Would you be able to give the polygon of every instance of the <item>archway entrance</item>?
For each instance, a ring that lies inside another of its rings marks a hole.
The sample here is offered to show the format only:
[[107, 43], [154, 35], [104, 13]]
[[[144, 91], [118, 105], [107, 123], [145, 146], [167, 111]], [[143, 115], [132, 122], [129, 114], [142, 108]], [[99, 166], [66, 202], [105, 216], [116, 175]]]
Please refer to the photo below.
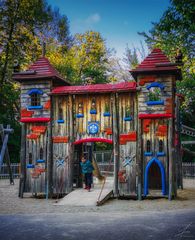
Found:
[[149, 169], [148, 174], [148, 188], [151, 189], [159, 190], [162, 189], [161, 176], [160, 168], [159, 168], [158, 164], [154, 161]]
[[165, 195], [166, 193], [165, 173], [164, 167], [160, 160], [156, 158], [152, 158], [147, 164], [146, 169], [145, 167], [144, 182], [144, 194], [145, 196], [148, 195], [149, 189], [162, 189], [162, 194]]
[[93, 178], [94, 182], [94, 186], [97, 187], [97, 184], [102, 184], [104, 180], [105, 176], [107, 179], [113, 176], [113, 171], [114, 167], [112, 151], [112, 140], [100, 138], [89, 138], [87, 139], [82, 139], [74, 142], [74, 157], [73, 178], [73, 187], [75, 188], [79, 188], [83, 187], [83, 178], [80, 163], [82, 156], [83, 156], [90, 161], [91, 161], [95, 169], [94, 172], [94, 176]]

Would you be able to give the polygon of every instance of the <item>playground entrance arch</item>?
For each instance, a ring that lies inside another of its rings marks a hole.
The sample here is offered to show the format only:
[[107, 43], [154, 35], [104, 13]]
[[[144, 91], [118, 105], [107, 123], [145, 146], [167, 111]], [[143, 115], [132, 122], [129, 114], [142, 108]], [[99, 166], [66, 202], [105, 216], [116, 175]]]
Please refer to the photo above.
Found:
[[[96, 176], [100, 181], [101, 177], [105, 175], [101, 172], [102, 168], [100, 168], [99, 164], [95, 158], [94, 152], [95, 148], [94, 149], [94, 144], [99, 142], [100, 143], [104, 143], [112, 145], [113, 143], [114, 142], [110, 139], [102, 138], [83, 138], [85, 139], [80, 139], [74, 142], [74, 158], [73, 177], [73, 187], [78, 188], [82, 187], [83, 185], [83, 181], [82, 176], [80, 163], [82, 155], [83, 156], [92, 162], [95, 168]], [[103, 166], [102, 167], [106, 168], [106, 170], [112, 171], [112, 170], [109, 166], [110, 162], [111, 164], [111, 159], [109, 159], [109, 161]]]

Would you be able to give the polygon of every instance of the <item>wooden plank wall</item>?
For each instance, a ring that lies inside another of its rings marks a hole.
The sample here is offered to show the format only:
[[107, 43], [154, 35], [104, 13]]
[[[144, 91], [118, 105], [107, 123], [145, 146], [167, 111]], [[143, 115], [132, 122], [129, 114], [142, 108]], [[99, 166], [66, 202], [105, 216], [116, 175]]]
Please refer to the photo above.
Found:
[[[125, 143], [120, 141], [120, 156], [119, 179], [119, 195], [123, 196], [123, 195], [127, 196], [136, 194], [136, 144], [136, 140], [132, 140], [134, 141], [128, 141]], [[119, 138], [124, 134], [132, 133], [133, 131], [136, 135], [137, 122], [136, 99], [136, 93], [121, 93], [118, 98], [119, 104], [119, 114], [118, 112], [119, 120]], [[133, 119], [130, 121], [125, 121], [124, 119], [126, 116], [126, 110], [129, 109], [130, 111], [130, 115]]]
[[[43, 123], [25, 123], [26, 125], [26, 180], [24, 192], [41, 193], [45, 193], [46, 191], [45, 181], [46, 175], [47, 153], [47, 124]], [[42, 109], [38, 109], [28, 110], [29, 113], [33, 112], [31, 117], [40, 118], [50, 118], [50, 107], [44, 107], [49, 102], [50, 98], [49, 94], [51, 87], [51, 81], [43, 81], [39, 80], [39, 82], [35, 81], [28, 82], [21, 85], [21, 110], [27, 109], [31, 104], [31, 98], [29, 94], [28, 96], [28, 91], [32, 89], [36, 88], [43, 91], [43, 94], [40, 95], [40, 103], [43, 107]], [[37, 139], [31, 139], [27, 137], [29, 135], [33, 134], [32, 127], [36, 126], [46, 126], [46, 131], [40, 135]], [[35, 166], [35, 168], [27, 168], [27, 166], [29, 163], [29, 153], [32, 154], [32, 162]], [[36, 161], [40, 159], [40, 151], [41, 147], [43, 150], [43, 157], [44, 163], [37, 163]], [[41, 171], [37, 170], [41, 168]], [[24, 119], [25, 117], [20, 116]]]
[[[145, 76], [140, 75], [138, 78], [138, 82], [140, 85], [140, 90], [138, 93], [138, 114], [169, 114], [174, 116], [175, 100], [175, 80], [174, 76], [165, 74], [163, 75], [154, 75], [156, 76], [150, 75]], [[142, 147], [143, 149], [141, 159], [143, 169], [141, 169], [142, 173], [142, 184], [145, 180], [144, 178], [144, 174], [147, 164], [151, 159], [155, 157], [159, 159], [163, 165], [165, 170], [166, 178], [166, 188], [168, 191], [169, 185], [168, 187], [169, 177], [169, 167], [170, 155], [168, 149], [169, 145], [168, 141], [169, 129], [169, 124], [170, 120], [173, 124], [174, 119], [163, 119], [158, 119], [154, 120], [145, 119], [141, 120], [142, 123], [140, 127], [142, 127]], [[147, 101], [149, 101], [148, 95], [149, 91], [146, 87], [153, 82], [159, 83], [164, 85], [164, 90], [161, 91], [161, 95], [160, 100], [164, 101], [164, 104], [160, 105], [147, 105]], [[159, 140], [163, 140], [163, 151], [165, 155], [156, 157], [159, 150]], [[144, 156], [147, 151], [146, 147], [148, 139], [151, 143], [151, 148], [152, 156]], [[157, 135], [159, 126], [166, 126], [167, 130], [165, 134]], [[148, 131], [144, 131], [145, 126], [144, 121], [148, 121], [149, 120]]]
[[43, 107], [44, 108], [40, 110], [33, 110], [33, 117], [38, 118], [36, 117], [41, 117], [46, 118], [50, 117], [50, 111], [44, 107], [46, 103], [50, 100], [50, 98], [48, 94], [49, 93], [51, 88], [51, 84], [48, 80], [48, 82], [44, 81], [46, 82], [39, 81], [39, 84], [36, 83], [38, 82], [30, 82], [29, 84], [27, 83], [21, 85], [21, 94], [20, 98], [21, 106], [21, 110], [23, 109], [27, 109], [27, 107], [31, 105], [31, 99], [29, 95], [28, 96], [28, 91], [35, 88], [39, 89], [43, 91], [43, 94], [40, 95], [41, 99], [41, 104]]
[[[108, 134], [106, 130], [109, 128], [112, 128], [112, 116], [108, 117], [103, 116], [105, 108], [105, 106], [107, 103], [110, 109], [110, 113], [112, 113], [111, 95], [109, 94], [97, 94], [95, 95], [76, 95], [74, 99], [74, 103], [75, 115], [79, 113], [79, 104], [82, 103], [83, 105], [83, 111], [84, 117], [82, 118], [75, 118], [75, 140], [84, 139], [82, 138], [99, 137], [108, 139], [112, 139], [112, 135]], [[99, 132], [96, 134], [92, 135], [88, 133], [88, 123], [90, 122], [98, 122], [99, 124]], [[96, 108], [97, 114], [90, 114], [90, 111], [93, 99], [95, 99], [96, 103]]]
[[[54, 109], [53, 114], [53, 129], [52, 133], [53, 145], [53, 193], [69, 193], [70, 191], [70, 186], [69, 181], [71, 181], [70, 177], [71, 175], [71, 166], [69, 152], [69, 144], [68, 144], [70, 137], [70, 125], [73, 125], [73, 122], [70, 122], [69, 105], [69, 103], [68, 96], [57, 96], [53, 97], [53, 105]], [[64, 122], [62, 123], [58, 123], [58, 120], [64, 120]], [[62, 116], [60, 116], [60, 107], [62, 110]]]
[[[161, 114], [166, 112], [166, 106], [168, 103], [168, 98], [171, 98], [172, 101], [173, 94], [172, 96], [173, 85], [172, 76], [166, 75], [161, 75], [163, 76], [157, 75], [159, 76], [155, 76], [155, 82], [161, 83], [165, 86], [164, 91], [161, 92], [163, 93], [161, 99], [162, 100], [164, 100], [165, 105], [157, 105], [149, 106], [145, 103], [148, 101], [148, 92], [149, 92], [146, 87], [150, 84], [150, 82], [146, 83], [142, 86], [141, 85], [141, 90], [139, 93], [138, 102], [139, 110], [139, 114], [144, 114], [150, 113]], [[139, 79], [141, 79], [146, 76], [140, 76]]]
[[[151, 159], [155, 157], [161, 161], [163, 165], [165, 170], [166, 180], [166, 185], [168, 188], [168, 154], [168, 141], [167, 136], [168, 128], [168, 123], [167, 119], [156, 119], [154, 120], [150, 119], [150, 122], [148, 128], [148, 132], [143, 132], [142, 139], [143, 143], [143, 168], [144, 172], [148, 163]], [[157, 154], [159, 151], [159, 141], [162, 140], [163, 142], [163, 148], [164, 156], [157, 156]], [[157, 135], [159, 126], [166, 126], [167, 128], [167, 132], [166, 132], [163, 134], [158, 134]], [[151, 156], [145, 156], [144, 154], [147, 153], [147, 140], [149, 140], [151, 144], [151, 148], [150, 153], [151, 151]], [[143, 121], [142, 119], [142, 124], [144, 125], [144, 119]], [[143, 183], [144, 181], [144, 173], [143, 175]], [[144, 126], [143, 125], [143, 130], [144, 128]]]
[[[35, 165], [35, 168], [27, 168], [26, 170], [27, 172], [26, 177], [25, 192], [40, 193], [45, 193], [45, 180], [46, 174], [45, 169], [46, 171], [47, 157], [47, 142], [48, 138], [47, 133], [47, 128], [45, 132], [46, 133], [40, 134], [40, 136], [36, 139], [26, 139], [26, 165], [31, 164]], [[28, 123], [27, 126], [27, 135], [31, 134], [32, 132], [32, 127], [37, 126], [43, 126], [47, 127], [47, 125], [42, 123]], [[40, 158], [40, 151], [41, 147], [43, 150], [43, 157], [44, 163], [37, 163], [37, 160], [41, 159]], [[32, 162], [29, 162], [30, 154], [32, 154]], [[39, 170], [41, 167], [42, 171], [40, 172]]]

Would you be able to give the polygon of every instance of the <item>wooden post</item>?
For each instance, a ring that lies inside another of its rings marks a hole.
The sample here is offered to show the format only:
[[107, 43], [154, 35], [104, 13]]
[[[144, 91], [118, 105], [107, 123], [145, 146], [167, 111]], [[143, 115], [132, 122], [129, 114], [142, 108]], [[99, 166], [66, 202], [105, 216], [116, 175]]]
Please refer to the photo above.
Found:
[[23, 198], [23, 194], [25, 189], [26, 177], [26, 125], [23, 123], [22, 122], [21, 129], [21, 145], [20, 158], [21, 172], [20, 176], [19, 191], [19, 197], [22, 198]]
[[137, 165], [137, 194], [138, 200], [142, 200], [142, 173], [143, 171], [142, 166], [143, 168], [142, 159], [142, 123], [141, 119], [138, 119], [137, 132], [138, 137], [137, 144], [137, 151], [136, 149], [137, 155], [137, 159], [136, 157]]
[[178, 96], [176, 96], [176, 124], [177, 122], [176, 126], [176, 130], [178, 135], [177, 152], [177, 166], [178, 164], [177, 173], [177, 187], [181, 187], [179, 188], [183, 189], [183, 181], [182, 164], [181, 147], [181, 131], [180, 114], [180, 101]]
[[51, 198], [53, 194], [53, 152], [52, 135], [52, 131], [53, 113], [53, 96], [50, 96], [51, 105], [50, 114], [50, 121], [48, 125], [48, 143], [47, 150], [48, 148], [47, 155], [47, 172], [46, 189], [46, 198]]
[[73, 96], [71, 95], [69, 95], [69, 100], [68, 98], [69, 106], [69, 137], [69, 151], [68, 155], [69, 159], [68, 162], [69, 160], [69, 182], [68, 187], [69, 191], [72, 191], [73, 185], [73, 172], [74, 156], [74, 144], [73, 146], [74, 138], [74, 119], [73, 114], [74, 116], [73, 107]]
[[170, 201], [171, 200], [173, 199], [173, 193], [174, 189], [173, 182], [173, 119], [169, 119], [168, 130], [168, 144], [169, 160], [169, 193], [168, 197]]
[[114, 95], [113, 96], [113, 144], [114, 168], [114, 195], [117, 196], [118, 196], [119, 192], [118, 185], [118, 180], [119, 162], [119, 136], [118, 119], [118, 94]]

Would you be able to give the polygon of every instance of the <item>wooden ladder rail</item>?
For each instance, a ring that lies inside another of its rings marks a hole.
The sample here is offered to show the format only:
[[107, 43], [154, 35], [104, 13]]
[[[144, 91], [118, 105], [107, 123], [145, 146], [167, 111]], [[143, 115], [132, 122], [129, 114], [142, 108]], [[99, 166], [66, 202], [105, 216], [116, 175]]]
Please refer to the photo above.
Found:
[[113, 149], [111, 155], [110, 159], [109, 164], [107, 168], [106, 174], [105, 174], [103, 182], [101, 188], [98, 198], [97, 203], [97, 205], [100, 205], [100, 199], [105, 185], [106, 181], [106, 179], [108, 175], [110, 168], [112, 160], [113, 154]]

